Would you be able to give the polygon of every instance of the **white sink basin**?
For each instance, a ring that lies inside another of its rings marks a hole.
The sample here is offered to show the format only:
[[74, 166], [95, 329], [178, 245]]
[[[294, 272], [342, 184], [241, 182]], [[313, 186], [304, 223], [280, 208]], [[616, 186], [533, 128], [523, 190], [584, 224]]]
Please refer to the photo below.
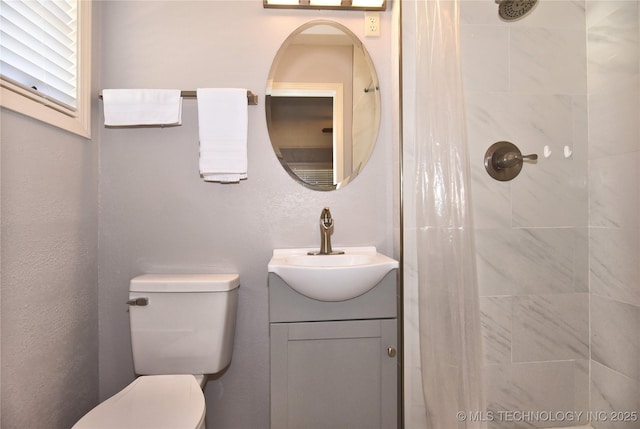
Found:
[[346, 253], [341, 255], [307, 255], [308, 251], [318, 251], [314, 248], [294, 249], [275, 249], [268, 265], [268, 271], [276, 274], [280, 277], [292, 288], [298, 292], [310, 298], [323, 301], [342, 301], [354, 298], [365, 293], [378, 284], [388, 272], [400, 266], [397, 261], [377, 252], [375, 247], [358, 247], [344, 248], [335, 248]]

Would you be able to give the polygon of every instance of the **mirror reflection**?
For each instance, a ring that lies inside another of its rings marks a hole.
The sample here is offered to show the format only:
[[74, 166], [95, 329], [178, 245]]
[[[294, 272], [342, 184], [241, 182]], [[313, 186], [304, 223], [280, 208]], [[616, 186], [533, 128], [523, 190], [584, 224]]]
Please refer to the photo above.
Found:
[[353, 180], [364, 167], [372, 152], [377, 136], [380, 118], [380, 97], [377, 77], [371, 59], [362, 44], [354, 34], [345, 27], [337, 23], [328, 21], [314, 21], [301, 26], [287, 38], [278, 52], [271, 68], [266, 90], [266, 116], [270, 138], [276, 155], [287, 172], [300, 183], [312, 189], [326, 191], [340, 188]]

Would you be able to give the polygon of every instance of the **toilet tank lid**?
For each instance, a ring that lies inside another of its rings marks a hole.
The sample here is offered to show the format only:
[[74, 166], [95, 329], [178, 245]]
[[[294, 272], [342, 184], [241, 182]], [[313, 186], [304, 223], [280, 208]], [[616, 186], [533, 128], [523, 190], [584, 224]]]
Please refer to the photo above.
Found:
[[130, 292], [221, 292], [233, 290], [239, 286], [239, 274], [145, 274], [133, 278], [130, 283]]

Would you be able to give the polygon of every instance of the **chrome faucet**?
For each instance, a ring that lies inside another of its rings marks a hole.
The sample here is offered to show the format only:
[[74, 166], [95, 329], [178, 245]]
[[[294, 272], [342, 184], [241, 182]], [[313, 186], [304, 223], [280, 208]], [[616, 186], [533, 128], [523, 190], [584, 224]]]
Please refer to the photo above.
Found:
[[321, 243], [319, 251], [311, 251], [307, 253], [310, 255], [331, 255], [344, 254], [344, 251], [333, 251], [331, 244], [331, 238], [330, 236], [333, 231], [334, 223], [332, 216], [328, 207], [325, 207], [321, 213], [320, 218], [320, 222]]

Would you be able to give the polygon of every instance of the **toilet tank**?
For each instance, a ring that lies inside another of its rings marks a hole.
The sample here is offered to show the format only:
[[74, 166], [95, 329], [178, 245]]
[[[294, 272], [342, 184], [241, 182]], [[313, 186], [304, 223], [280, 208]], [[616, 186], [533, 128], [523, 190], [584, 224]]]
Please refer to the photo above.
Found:
[[221, 371], [230, 363], [234, 340], [239, 282], [239, 274], [147, 274], [133, 278], [130, 283], [129, 300], [129, 309], [132, 347], [135, 373], [141, 375], [170, 374], [213, 374]]

